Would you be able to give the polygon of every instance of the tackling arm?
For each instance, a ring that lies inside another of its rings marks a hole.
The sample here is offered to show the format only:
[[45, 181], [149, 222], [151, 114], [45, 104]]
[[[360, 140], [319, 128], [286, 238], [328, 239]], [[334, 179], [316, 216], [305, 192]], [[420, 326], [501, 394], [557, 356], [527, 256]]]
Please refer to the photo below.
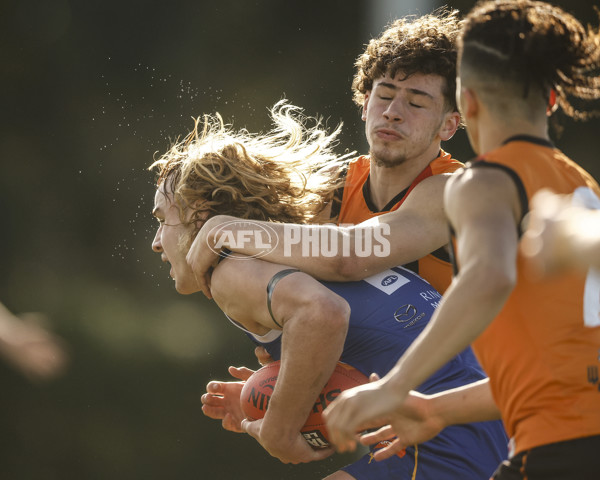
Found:
[[374, 420], [393, 424], [395, 416], [402, 407], [410, 390], [420, 384], [478, 337], [499, 312], [513, 289], [516, 279], [517, 232], [516, 225], [520, 218], [520, 205], [516, 187], [507, 173], [493, 169], [467, 170], [453, 178], [447, 186], [445, 199], [449, 218], [456, 230], [460, 271], [445, 294], [430, 323], [407, 350], [392, 370], [379, 381], [343, 392], [326, 411], [327, 426], [332, 440], [341, 451], [355, 448], [355, 432], [373, 426]]
[[[396, 211], [373, 218], [355, 226], [343, 227], [332, 225], [297, 225], [262, 222], [245, 222], [229, 216], [215, 216], [206, 222], [192, 244], [187, 259], [202, 284], [202, 291], [210, 297], [210, 268], [216, 264], [218, 256], [217, 252], [224, 248], [251, 256], [260, 254], [262, 259], [275, 263], [293, 266], [320, 279], [334, 281], [345, 281], [362, 279], [391, 267], [412, 262], [447, 244], [448, 237], [443, 206], [443, 189], [449, 175], [436, 175], [426, 179], [417, 185], [403, 204]], [[277, 243], [266, 248], [261, 242], [260, 230], [272, 232]], [[252, 234], [253, 229], [258, 235]]]

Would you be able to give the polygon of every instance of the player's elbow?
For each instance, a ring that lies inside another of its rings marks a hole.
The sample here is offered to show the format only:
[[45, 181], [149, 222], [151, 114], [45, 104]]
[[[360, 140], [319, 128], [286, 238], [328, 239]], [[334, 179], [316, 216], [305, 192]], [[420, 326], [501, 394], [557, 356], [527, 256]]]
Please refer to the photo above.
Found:
[[347, 282], [352, 281], [357, 281], [365, 278], [365, 270], [362, 266], [359, 258], [353, 255], [347, 255], [349, 256], [344, 256], [338, 259], [338, 265], [336, 270], [339, 281]]
[[486, 265], [481, 265], [476, 269], [476, 273], [472, 278], [473, 285], [477, 285], [477, 290], [480, 295], [485, 295], [498, 298], [507, 298], [511, 293], [515, 287], [517, 282], [517, 273], [515, 268], [508, 268], [503, 265], [491, 262]]
[[351, 310], [348, 302], [337, 294], [328, 294], [326, 295], [317, 295], [317, 298], [311, 298], [311, 304], [320, 306], [319, 307], [308, 321], [315, 323], [314, 327], [319, 329], [323, 333], [327, 333], [336, 336], [341, 336], [345, 338], [348, 329]]

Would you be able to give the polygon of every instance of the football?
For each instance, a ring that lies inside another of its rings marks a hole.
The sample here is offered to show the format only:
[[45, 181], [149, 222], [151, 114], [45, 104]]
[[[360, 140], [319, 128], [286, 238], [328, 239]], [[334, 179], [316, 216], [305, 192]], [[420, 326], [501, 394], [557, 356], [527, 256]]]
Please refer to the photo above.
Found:
[[[368, 379], [364, 374], [347, 364], [338, 362], [332, 375], [318, 397], [301, 431], [307, 442], [314, 448], [329, 447], [328, 435], [322, 416], [323, 410], [344, 390], [367, 383]], [[242, 389], [240, 398], [242, 410], [248, 419], [255, 420], [262, 418], [267, 410], [271, 395], [275, 387], [280, 367], [280, 361], [274, 361], [256, 371], [245, 383]]]

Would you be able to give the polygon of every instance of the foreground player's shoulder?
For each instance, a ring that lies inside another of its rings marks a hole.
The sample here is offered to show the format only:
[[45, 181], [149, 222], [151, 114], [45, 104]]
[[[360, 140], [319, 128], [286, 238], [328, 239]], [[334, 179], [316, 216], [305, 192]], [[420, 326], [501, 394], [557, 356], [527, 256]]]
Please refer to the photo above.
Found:
[[444, 189], [444, 203], [449, 216], [453, 216], [459, 213], [467, 213], [486, 212], [491, 213], [496, 210], [512, 209], [517, 215], [521, 208], [519, 193], [514, 180], [506, 170], [499, 168], [470, 168], [468, 164], [465, 169], [460, 170], [449, 179]]

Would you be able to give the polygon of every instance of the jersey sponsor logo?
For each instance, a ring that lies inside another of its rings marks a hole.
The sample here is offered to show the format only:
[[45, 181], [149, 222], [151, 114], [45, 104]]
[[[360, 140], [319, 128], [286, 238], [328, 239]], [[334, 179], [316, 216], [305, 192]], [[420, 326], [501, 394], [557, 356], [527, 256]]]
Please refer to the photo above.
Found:
[[397, 309], [394, 313], [394, 318], [398, 323], [404, 324], [404, 329], [412, 326], [421, 319], [425, 316], [425, 313], [419, 313], [417, 309], [414, 305], [410, 304], [405, 304]]
[[411, 281], [402, 275], [392, 270], [388, 270], [369, 277], [363, 280], [365, 281], [379, 290], [389, 295], [393, 293], [403, 286], [409, 283]]
[[417, 308], [410, 304], [406, 304], [394, 311], [394, 316], [395, 320], [401, 323], [407, 322], [414, 318], [417, 312]]

